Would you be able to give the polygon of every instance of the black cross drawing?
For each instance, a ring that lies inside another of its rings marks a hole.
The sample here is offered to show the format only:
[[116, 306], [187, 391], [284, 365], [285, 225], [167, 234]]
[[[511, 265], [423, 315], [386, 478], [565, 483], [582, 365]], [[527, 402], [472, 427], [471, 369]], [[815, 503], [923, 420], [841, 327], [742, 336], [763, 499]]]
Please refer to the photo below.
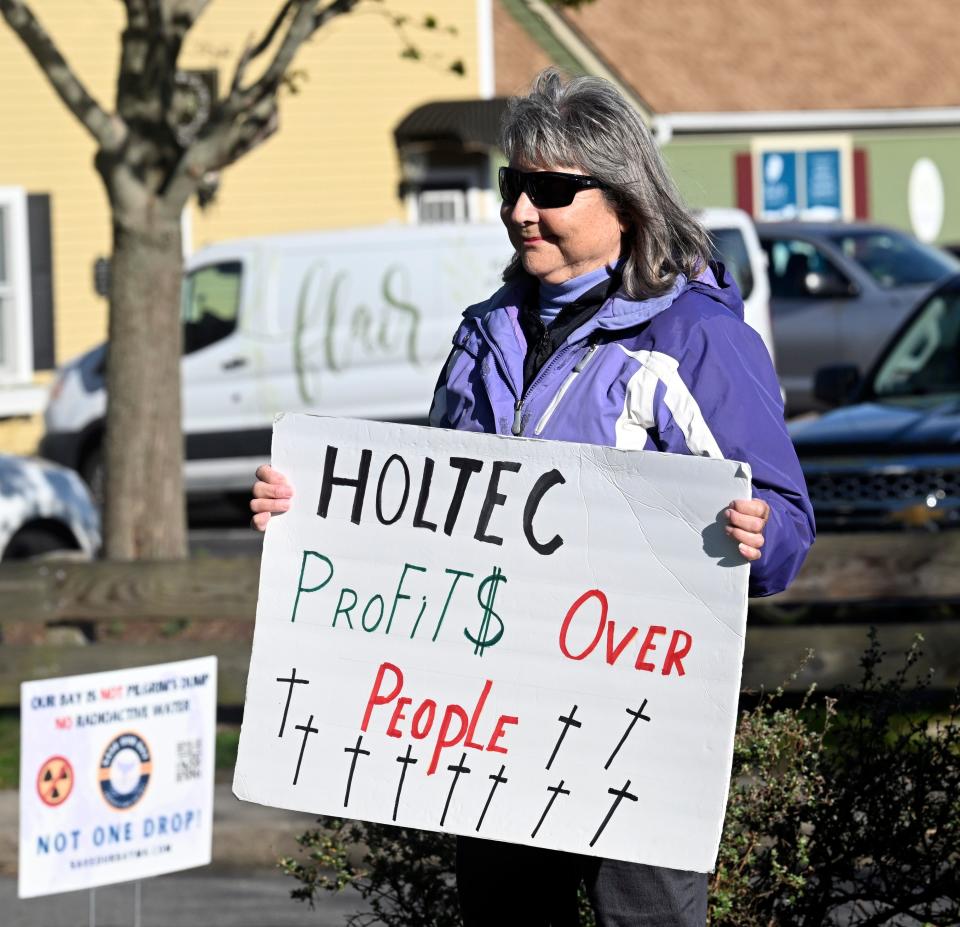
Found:
[[399, 756], [396, 758], [397, 762], [402, 764], [402, 768], [397, 791], [393, 812], [392, 820], [396, 822], [398, 812], [399, 804], [408, 765], [417, 763], [419, 761], [415, 758], [411, 758], [411, 753], [412, 747], [408, 743], [405, 756]]
[[286, 722], [291, 701], [293, 689], [295, 684], [309, 684], [308, 680], [296, 677], [296, 668], [293, 667], [290, 678], [277, 677], [275, 681], [289, 684], [278, 737], [282, 737], [284, 732]]
[[624, 733], [616, 747], [611, 754], [604, 767], [605, 771], [609, 768], [617, 754], [631, 733], [635, 725], [638, 720], [650, 721], [651, 719], [643, 713], [648, 701], [644, 699], [639, 709], [636, 710], [628, 708], [624, 710], [632, 717]]
[[633, 794], [628, 791], [631, 784], [629, 778], [621, 789], [608, 789], [608, 793], [615, 796], [614, 801], [593, 838], [590, 842], [588, 846], [593, 847], [601, 835], [620, 803], [625, 798], [635, 802], [638, 801], [638, 796]]
[[575, 703], [568, 716], [559, 715], [558, 719], [564, 726], [559, 736], [546, 766], [546, 769], [549, 770], [556, 756], [568, 730], [572, 726], [578, 728], [582, 727], [582, 722], [573, 719], [578, 706]]
[[550, 798], [536, 826], [530, 835], [532, 840], [536, 835], [559, 794], [570, 795], [570, 790], [563, 788], [565, 781], [561, 779], [557, 786], [548, 786], [547, 790], [553, 793]]
[[488, 778], [492, 780], [493, 784], [487, 798], [475, 830], [479, 833], [485, 816], [493, 798], [495, 792], [499, 784], [505, 784], [508, 780], [503, 774], [505, 770], [505, 765], [501, 765], [500, 771], [495, 774], [491, 774]]
[[296, 725], [295, 729], [300, 730], [304, 732], [298, 759], [295, 774], [293, 780], [293, 785], [297, 784], [302, 761], [308, 737], [312, 733], [319, 733], [318, 728], [313, 727], [314, 715], [311, 714], [306, 725]]
[[356, 746], [343, 748], [345, 752], [354, 754], [352, 755], [346, 788], [344, 803], [344, 807], [348, 806], [351, 787], [357, 761], [359, 755], [370, 755], [370, 750], [361, 749], [362, 739], [362, 734], [358, 736]]
[[444, 826], [445, 820], [454, 791], [458, 780], [461, 774], [468, 774], [472, 771], [465, 765], [466, 753], [464, 752], [459, 763], [447, 767], [449, 771], [453, 772], [454, 774], [440, 821], [440, 827]]

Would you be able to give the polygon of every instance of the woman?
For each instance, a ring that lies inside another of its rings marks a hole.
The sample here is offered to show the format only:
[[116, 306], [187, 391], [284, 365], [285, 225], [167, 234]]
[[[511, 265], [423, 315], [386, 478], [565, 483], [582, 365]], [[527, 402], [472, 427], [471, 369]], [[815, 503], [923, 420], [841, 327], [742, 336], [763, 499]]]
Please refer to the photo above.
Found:
[[[744, 323], [741, 295], [721, 264], [711, 264], [707, 234], [685, 208], [644, 125], [613, 85], [596, 78], [563, 79], [552, 68], [539, 75], [529, 96], [510, 101], [502, 141], [510, 166], [500, 169], [501, 216], [516, 252], [504, 274], [505, 285], [485, 302], [467, 309], [440, 377], [430, 415], [432, 426], [733, 459], [749, 462], [753, 475], [753, 498], [730, 502], [726, 530], [751, 565], [750, 594], [767, 595], [783, 590], [798, 570], [814, 536], [813, 517], [800, 468], [784, 426], [779, 384], [761, 338]], [[704, 925], [706, 917], [706, 875], [465, 838], [458, 841], [458, 885], [465, 924], [576, 925], [576, 889], [583, 879], [600, 925]], [[251, 505], [254, 525], [262, 531], [271, 515], [288, 509], [291, 488], [277, 471], [261, 466]]]

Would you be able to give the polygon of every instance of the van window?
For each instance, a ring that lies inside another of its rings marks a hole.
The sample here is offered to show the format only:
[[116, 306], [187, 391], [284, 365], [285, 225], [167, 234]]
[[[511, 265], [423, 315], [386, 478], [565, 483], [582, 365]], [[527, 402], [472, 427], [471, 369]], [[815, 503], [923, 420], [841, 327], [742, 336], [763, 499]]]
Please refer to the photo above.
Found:
[[754, 287], [753, 273], [745, 240], [740, 230], [736, 228], [719, 228], [708, 230], [711, 240], [713, 258], [723, 263], [737, 284], [744, 299], [749, 297]]
[[184, 325], [184, 355], [210, 346], [235, 331], [239, 312], [242, 272], [242, 264], [238, 262], [226, 262], [198, 268], [185, 277], [182, 292], [182, 318]]

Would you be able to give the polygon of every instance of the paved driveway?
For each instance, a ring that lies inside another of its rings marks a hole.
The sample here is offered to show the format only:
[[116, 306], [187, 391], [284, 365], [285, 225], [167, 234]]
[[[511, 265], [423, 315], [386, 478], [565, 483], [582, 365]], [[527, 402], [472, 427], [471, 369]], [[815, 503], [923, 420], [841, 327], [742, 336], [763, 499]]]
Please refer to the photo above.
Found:
[[[341, 895], [323, 898], [315, 910], [289, 898], [289, 890], [296, 883], [277, 872], [263, 871], [222, 873], [197, 871], [154, 878], [141, 883], [141, 927], [311, 927], [331, 927], [344, 924], [345, 916], [359, 909], [356, 895]], [[0, 907], [4, 927], [82, 927], [90, 923], [90, 892], [74, 892], [23, 901], [16, 899], [16, 880], [3, 876], [0, 880]], [[134, 884], [126, 883], [98, 888], [95, 893], [95, 927], [134, 927]]]
[[[315, 911], [288, 896], [297, 883], [272, 867], [280, 855], [297, 855], [296, 836], [314, 824], [313, 815], [270, 808], [236, 800], [228, 784], [216, 784], [214, 802], [213, 864], [207, 867], [141, 881], [141, 927], [325, 927], [343, 924], [346, 916], [359, 910], [360, 902], [355, 894], [323, 896]], [[0, 924], [4, 927], [82, 927], [89, 924], [90, 892], [74, 892], [23, 901], [16, 899], [17, 833], [17, 792], [0, 792]], [[95, 890], [96, 927], [134, 927], [134, 883], [124, 883]]]

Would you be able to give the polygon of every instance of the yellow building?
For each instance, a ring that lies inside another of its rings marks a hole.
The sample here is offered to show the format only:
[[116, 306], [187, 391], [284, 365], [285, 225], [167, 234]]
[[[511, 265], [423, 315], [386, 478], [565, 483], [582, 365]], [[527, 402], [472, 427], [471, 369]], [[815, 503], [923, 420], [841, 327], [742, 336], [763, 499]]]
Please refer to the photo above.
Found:
[[[391, 0], [389, 11], [408, 18], [399, 31], [378, 3], [362, 3], [354, 13], [331, 21], [302, 48], [295, 63], [297, 92], [282, 92], [279, 133], [223, 173], [214, 201], [203, 210], [193, 203], [184, 214], [185, 251], [226, 238], [314, 228], [360, 226], [409, 219], [411, 204], [405, 195], [393, 130], [411, 110], [429, 101], [492, 97], [494, 91], [492, 0]], [[94, 288], [94, 264], [111, 252], [109, 210], [102, 184], [93, 166], [95, 143], [60, 101], [16, 35], [0, 20], [0, 239], [0, 450], [24, 453], [34, 450], [41, 431], [40, 416], [54, 366], [104, 340], [107, 332], [107, 301]], [[113, 109], [124, 8], [114, 0], [32, 0], [31, 7], [76, 73], [105, 109]], [[178, 64], [223, 89], [229, 85], [238, 56], [250, 38], [262, 34], [282, 0], [214, 0], [189, 35]], [[409, 42], [421, 52], [418, 60], [400, 55]], [[437, 28], [421, 27], [429, 14], [437, 18]], [[449, 67], [462, 61], [463, 76]]]

